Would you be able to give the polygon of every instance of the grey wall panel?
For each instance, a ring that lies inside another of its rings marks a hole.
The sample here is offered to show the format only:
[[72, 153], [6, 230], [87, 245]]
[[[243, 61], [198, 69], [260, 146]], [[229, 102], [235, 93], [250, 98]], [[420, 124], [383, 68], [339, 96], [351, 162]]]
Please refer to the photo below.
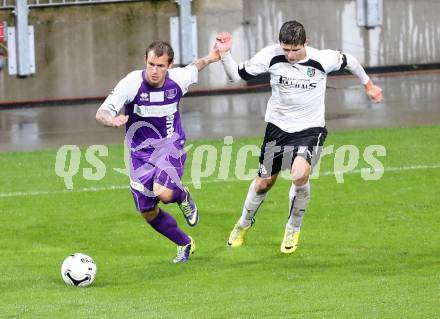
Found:
[[[306, 27], [310, 45], [319, 48], [339, 49], [353, 54], [366, 66], [376, 66], [440, 62], [440, 26], [437, 15], [440, 10], [440, 1], [420, 0], [384, 0], [384, 23], [382, 27], [369, 30], [356, 26], [356, 0], [243, 0], [239, 1], [221, 0], [192, 0], [192, 12], [197, 18], [199, 56], [207, 54], [215, 40], [216, 33], [223, 30], [231, 32], [234, 37], [233, 54], [237, 61], [246, 60], [266, 45], [276, 42], [279, 28], [284, 21], [294, 19], [301, 21]], [[178, 15], [178, 9], [174, 0], [162, 1], [31, 9], [28, 23], [34, 26], [37, 73], [31, 77], [20, 79], [8, 75], [6, 69], [0, 72], [0, 101], [9, 101], [106, 95], [123, 76], [133, 69], [144, 68], [143, 58], [145, 46], [154, 39], [170, 40], [169, 27], [169, 17]], [[200, 74], [198, 88], [224, 87], [228, 83], [220, 64], [210, 66]], [[15, 24], [12, 11], [1, 10], [0, 21], [7, 21], [10, 26]]]

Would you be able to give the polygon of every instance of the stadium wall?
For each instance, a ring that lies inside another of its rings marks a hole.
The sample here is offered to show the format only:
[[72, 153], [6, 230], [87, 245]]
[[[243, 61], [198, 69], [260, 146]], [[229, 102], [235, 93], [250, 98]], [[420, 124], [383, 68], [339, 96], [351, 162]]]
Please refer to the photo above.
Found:
[[[244, 60], [253, 55], [261, 48], [276, 41], [279, 28], [284, 20], [297, 19], [306, 26], [310, 45], [319, 48], [339, 49], [354, 55], [366, 66], [373, 67], [380, 66], [440, 63], [440, 28], [437, 15], [440, 10], [440, 1], [424, 0], [384, 0], [384, 23], [382, 27], [369, 30], [356, 26], [356, 0], [325, 0], [320, 1], [300, 0], [243, 0], [239, 1], [221, 0], [192, 0], [192, 13], [197, 16], [198, 30], [198, 50], [200, 56], [205, 55], [213, 44], [217, 31], [226, 30], [234, 35], [233, 54], [237, 60]], [[173, 0], [41, 8], [30, 9], [29, 22], [35, 29], [37, 74], [27, 78], [9, 76], [6, 69], [0, 72], [0, 102], [25, 100], [71, 98], [106, 95], [123, 76], [131, 70], [143, 67], [143, 58], [145, 47], [151, 40], [159, 38], [169, 40], [169, 17], [178, 15], [178, 7]], [[198, 88], [216, 88], [225, 86], [227, 81], [220, 64], [211, 66], [200, 74]], [[15, 25], [13, 13], [9, 10], [1, 10], [0, 21], [7, 21], [9, 25]]]

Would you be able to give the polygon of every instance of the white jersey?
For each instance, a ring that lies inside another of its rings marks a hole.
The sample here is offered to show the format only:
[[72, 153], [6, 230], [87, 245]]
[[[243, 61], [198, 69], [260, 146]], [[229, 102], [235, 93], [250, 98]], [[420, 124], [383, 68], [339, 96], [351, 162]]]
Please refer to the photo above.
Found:
[[250, 60], [240, 64], [238, 72], [243, 80], [248, 80], [257, 75], [269, 72], [272, 95], [268, 102], [264, 121], [274, 124], [286, 132], [293, 133], [313, 127], [325, 127], [325, 95], [327, 75], [330, 72], [343, 69], [347, 64], [347, 56], [335, 50], [320, 50], [306, 46], [307, 58], [295, 63], [288, 62], [279, 44], [266, 47], [259, 52]]

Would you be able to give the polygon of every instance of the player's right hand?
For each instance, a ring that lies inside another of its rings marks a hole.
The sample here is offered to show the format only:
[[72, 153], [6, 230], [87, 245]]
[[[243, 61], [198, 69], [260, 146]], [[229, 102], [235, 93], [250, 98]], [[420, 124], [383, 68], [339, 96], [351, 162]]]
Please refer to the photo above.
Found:
[[232, 45], [232, 36], [230, 33], [226, 32], [219, 32], [216, 38], [216, 42], [215, 47], [220, 51], [218, 52], [222, 53], [226, 52], [230, 50]]
[[215, 44], [213, 48], [210, 52], [208, 57], [212, 61], [210, 62], [215, 62], [220, 60], [221, 56], [220, 57], [220, 53], [217, 47], [216, 46]]
[[112, 120], [113, 127], [119, 127], [127, 123], [129, 116], [127, 115], [119, 115], [115, 117]]

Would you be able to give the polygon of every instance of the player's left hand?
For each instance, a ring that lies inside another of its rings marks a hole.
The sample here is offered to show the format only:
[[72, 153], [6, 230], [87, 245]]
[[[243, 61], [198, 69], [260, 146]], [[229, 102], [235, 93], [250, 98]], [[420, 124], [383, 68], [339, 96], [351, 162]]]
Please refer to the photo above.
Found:
[[378, 86], [374, 85], [372, 81], [370, 79], [369, 81], [365, 86], [365, 91], [368, 96], [374, 103], [378, 103], [382, 101], [383, 99], [382, 89]]

